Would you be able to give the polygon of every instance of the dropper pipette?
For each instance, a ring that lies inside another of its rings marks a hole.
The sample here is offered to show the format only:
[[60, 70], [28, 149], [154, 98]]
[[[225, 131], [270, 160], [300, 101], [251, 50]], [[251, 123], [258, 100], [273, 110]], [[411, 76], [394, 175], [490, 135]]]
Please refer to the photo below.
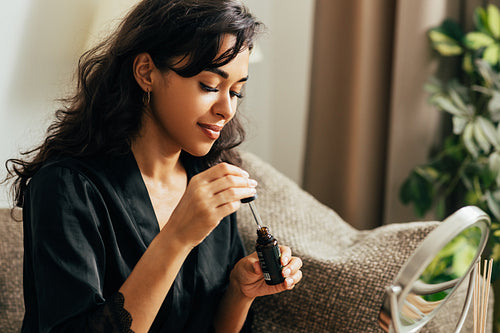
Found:
[[263, 228], [262, 227], [262, 221], [256, 207], [255, 206], [253, 202], [256, 199], [257, 195], [251, 197], [242, 199], [241, 200], [242, 203], [248, 203], [249, 206], [255, 221], [259, 229]]

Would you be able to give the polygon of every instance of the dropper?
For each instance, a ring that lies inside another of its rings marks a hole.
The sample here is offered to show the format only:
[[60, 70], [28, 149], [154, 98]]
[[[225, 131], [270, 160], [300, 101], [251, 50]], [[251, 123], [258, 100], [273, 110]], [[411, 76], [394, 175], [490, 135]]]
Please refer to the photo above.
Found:
[[255, 221], [260, 231], [261, 228], [262, 230], [262, 221], [255, 205], [253, 201], [256, 199], [257, 195], [254, 196], [246, 198], [239, 200], [243, 203], [248, 203], [249, 206]]

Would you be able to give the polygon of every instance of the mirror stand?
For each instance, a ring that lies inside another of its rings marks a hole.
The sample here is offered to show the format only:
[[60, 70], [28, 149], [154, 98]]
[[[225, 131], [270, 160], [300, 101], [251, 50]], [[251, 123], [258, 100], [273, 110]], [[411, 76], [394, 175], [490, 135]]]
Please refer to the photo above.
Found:
[[[466, 298], [459, 320], [455, 329], [454, 333], [460, 333], [463, 326], [471, 304], [473, 295], [473, 291], [475, 283], [477, 269], [475, 264], [473, 270], [470, 272], [469, 283], [467, 290]], [[386, 290], [386, 295], [389, 301], [391, 314], [391, 318], [398, 318], [398, 296], [402, 293], [402, 288], [399, 286], [389, 286]], [[401, 333], [401, 329], [400, 324], [398, 320], [395, 320], [388, 323], [391, 329], [387, 330], [391, 333]], [[480, 261], [481, 260], [477, 260], [476, 263]]]

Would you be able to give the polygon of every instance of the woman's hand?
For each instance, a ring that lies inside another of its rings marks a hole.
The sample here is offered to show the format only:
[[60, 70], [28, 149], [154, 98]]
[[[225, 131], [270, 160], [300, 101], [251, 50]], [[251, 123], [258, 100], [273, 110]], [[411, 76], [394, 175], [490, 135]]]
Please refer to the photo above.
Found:
[[224, 217], [236, 211], [240, 206], [240, 200], [255, 195], [257, 182], [249, 178], [248, 173], [241, 169], [233, 165], [226, 163], [220, 163], [192, 177], [181, 200], [172, 213], [171, 217], [167, 223], [169, 232], [174, 232], [177, 240], [193, 247], [199, 244], [218, 224]]
[[296, 284], [302, 279], [302, 271], [300, 270], [302, 266], [302, 259], [293, 256], [289, 247], [280, 245], [282, 268], [282, 274], [285, 279], [285, 281], [277, 285], [269, 285], [265, 282], [259, 260], [256, 252], [242, 259], [236, 264], [231, 273], [231, 283], [236, 284], [241, 292], [245, 297], [250, 298], [278, 293], [287, 290], [293, 289]]
[[217, 332], [238, 332], [241, 328], [247, 316], [248, 311], [255, 297], [273, 294], [286, 290], [292, 289], [302, 279], [302, 273], [300, 269], [302, 266], [302, 262], [300, 258], [291, 256], [291, 248], [284, 246], [280, 246], [281, 254], [281, 260], [283, 267], [282, 273], [285, 278], [283, 283], [276, 285], [267, 285], [264, 279], [262, 271], [256, 252], [240, 260], [235, 266], [231, 272], [230, 277], [230, 284], [219, 305], [214, 321], [214, 325]]

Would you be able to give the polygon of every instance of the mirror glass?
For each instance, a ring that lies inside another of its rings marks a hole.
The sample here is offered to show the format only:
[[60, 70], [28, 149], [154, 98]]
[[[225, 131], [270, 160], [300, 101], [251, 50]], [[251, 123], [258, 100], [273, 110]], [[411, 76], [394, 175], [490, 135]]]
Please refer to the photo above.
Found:
[[457, 286], [462, 279], [468, 272], [478, 255], [484, 227], [482, 228], [476, 224], [484, 224], [484, 221], [480, 221], [461, 232], [442, 248], [434, 258], [427, 266], [420, 276], [413, 284], [401, 305], [399, 314], [399, 318], [402, 328], [407, 327], [420, 326], [419, 322], [433, 315]]
[[[379, 319], [379, 324], [386, 332], [407, 333], [417, 332], [430, 320], [435, 316], [438, 311], [450, 298], [465, 280], [461, 290], [452, 297], [456, 300], [461, 300], [462, 313], [457, 320], [457, 330], [463, 325], [470, 303], [473, 283], [468, 278], [471, 274], [475, 263], [479, 260], [487, 241], [489, 233], [490, 220], [487, 214], [477, 207], [469, 206], [460, 209], [442, 222], [431, 232], [427, 236], [402, 268], [392, 283], [386, 290], [386, 295]], [[453, 302], [454, 306], [459, 303]]]

